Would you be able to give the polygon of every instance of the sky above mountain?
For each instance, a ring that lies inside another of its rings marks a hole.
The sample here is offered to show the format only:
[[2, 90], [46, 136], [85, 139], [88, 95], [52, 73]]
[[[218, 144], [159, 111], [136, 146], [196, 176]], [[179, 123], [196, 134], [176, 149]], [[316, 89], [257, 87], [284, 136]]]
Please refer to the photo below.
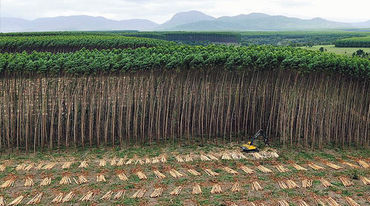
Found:
[[321, 17], [332, 21], [353, 22], [366, 21], [370, 19], [370, 12], [368, 12], [370, 5], [370, 0], [270, 0], [168, 0], [71, 0], [0, 0], [0, 17], [13, 17], [22, 18], [30, 20], [43, 17], [48, 17], [78, 15], [100, 16], [115, 20], [134, 19], [148, 19], [158, 23], [163, 23], [177, 13], [181, 11], [192, 10], [197, 10], [208, 14], [214, 17], [227, 16], [232, 16], [256, 12], [266, 13], [272, 15], [282, 15], [308, 19], [316, 17]]

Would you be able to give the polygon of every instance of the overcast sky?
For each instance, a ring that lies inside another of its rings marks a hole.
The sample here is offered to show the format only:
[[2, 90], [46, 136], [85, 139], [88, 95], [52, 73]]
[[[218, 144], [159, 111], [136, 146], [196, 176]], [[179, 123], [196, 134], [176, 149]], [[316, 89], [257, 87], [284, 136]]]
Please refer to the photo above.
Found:
[[65, 16], [72, 15], [82, 15], [101, 16], [112, 19], [120, 20], [136, 18], [153, 20], [158, 23], [162, 23], [170, 18], [177, 12], [193, 10], [198, 10], [215, 17], [226, 16], [232, 16], [240, 14], [246, 14], [254, 12], [260, 12], [273, 15], [283, 15], [302, 18], [308, 18], [321, 17], [330, 20], [348, 22], [365, 21], [370, 20], [370, 0], [0, 0], [0, 17], [17, 17], [27, 19], [33, 19], [43, 17]]

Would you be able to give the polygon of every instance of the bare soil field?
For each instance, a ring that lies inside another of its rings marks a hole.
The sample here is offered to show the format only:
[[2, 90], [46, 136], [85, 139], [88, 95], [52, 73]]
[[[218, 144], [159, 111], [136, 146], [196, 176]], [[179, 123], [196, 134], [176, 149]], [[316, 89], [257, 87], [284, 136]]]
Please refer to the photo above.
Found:
[[162, 205], [300, 205], [370, 205], [370, 150], [352, 150], [331, 149], [311, 151], [297, 148], [274, 149], [270, 148], [256, 153], [242, 153], [238, 145], [231, 144], [224, 146], [209, 145], [204, 147], [186, 146], [150, 146], [111, 150], [99, 149], [58, 151], [30, 154], [2, 154], [0, 162], [0, 205]]

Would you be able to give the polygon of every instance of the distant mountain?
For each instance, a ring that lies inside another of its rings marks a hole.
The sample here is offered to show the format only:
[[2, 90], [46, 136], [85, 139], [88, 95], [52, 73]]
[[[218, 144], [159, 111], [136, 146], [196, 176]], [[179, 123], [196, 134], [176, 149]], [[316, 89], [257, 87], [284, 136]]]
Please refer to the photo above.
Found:
[[268, 31], [291, 30], [298, 30], [321, 29], [346, 28], [353, 26], [349, 24], [330, 21], [324, 19], [318, 18], [307, 20], [282, 16], [272, 16], [264, 14], [258, 13], [252, 13], [248, 15], [241, 15], [230, 17], [221, 17], [214, 20], [208, 21], [201, 21], [188, 24], [179, 25], [169, 30], [183, 30], [192, 31], [196, 30], [213, 31], [249, 31], [253, 30], [260, 31]]
[[25, 28], [29, 22], [29, 21], [23, 19], [17, 18], [9, 18], [3, 17], [5, 18], [0, 18], [0, 32], [14, 32], [23, 30], [23, 28]]
[[24, 20], [12, 18], [1, 18], [0, 31], [3, 32], [12, 32], [16, 31], [20, 32], [39, 31], [75, 31], [108, 30], [154, 30], [159, 25], [146, 19], [135, 19], [118, 21], [112, 20], [107, 19], [103, 17], [99, 17], [85, 16], [81, 16], [65, 16], [45, 18], [41, 18], [31, 21]]
[[354, 23], [352, 24], [354, 27], [363, 28], [370, 28], [370, 20], [369, 20], [365, 22]]
[[158, 29], [168, 29], [176, 27], [176, 26], [188, 24], [196, 22], [205, 21], [211, 21], [215, 19], [214, 17], [210, 16], [198, 11], [189, 11], [187, 12], [183, 12], [175, 14], [170, 20], [161, 25]]
[[5, 32], [47, 31], [71, 31], [126, 30], [155, 31], [155, 30], [166, 31], [271, 31], [294, 30], [336, 29], [343, 28], [349, 29], [370, 28], [370, 20], [365, 22], [355, 23], [343, 23], [325, 20], [321, 18], [303, 19], [288, 17], [279, 15], [275, 16], [259, 13], [252, 13], [247, 15], [227, 16], [215, 18], [198, 11], [189, 11], [175, 14], [170, 20], [160, 25], [148, 20], [142, 19], [134, 19], [118, 21], [107, 19], [103, 17], [81, 16], [65, 16], [42, 18], [30, 21], [17, 18], [0, 18], [0, 31]]

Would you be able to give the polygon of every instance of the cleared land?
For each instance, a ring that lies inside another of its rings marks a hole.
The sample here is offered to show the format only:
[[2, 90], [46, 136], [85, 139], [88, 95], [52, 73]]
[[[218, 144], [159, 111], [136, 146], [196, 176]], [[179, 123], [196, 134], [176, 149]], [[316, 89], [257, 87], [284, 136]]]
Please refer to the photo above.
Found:
[[325, 50], [326, 48], [326, 52], [329, 52], [342, 55], [351, 56], [352, 56], [353, 53], [360, 49], [361, 49], [365, 52], [370, 53], [370, 48], [363, 48], [357, 47], [359, 48], [353, 47], [335, 47], [335, 45], [315, 45], [317, 46], [307, 47], [300, 47], [302, 48], [315, 51], [319, 51], [319, 50], [322, 46]]
[[270, 205], [283, 205], [287, 203], [291, 205], [318, 205], [320, 201], [329, 205], [356, 205], [352, 201], [360, 205], [366, 205], [370, 203], [369, 169], [370, 159], [369, 151], [363, 150], [348, 150], [294, 151], [289, 149], [264, 151], [257, 154], [240, 153], [239, 145], [226, 145], [228, 146], [184, 147], [175, 147], [171, 146], [132, 148], [121, 150], [104, 150], [95, 149], [88, 151], [74, 151], [56, 152], [49, 155], [45, 154], [19, 155], [2, 156], [0, 180], [1, 190], [0, 204], [2, 198], [8, 204], [14, 201], [23, 204], [36, 202], [41, 205], [59, 204], [64, 205], [84, 205], [88, 204], [109, 205]]

